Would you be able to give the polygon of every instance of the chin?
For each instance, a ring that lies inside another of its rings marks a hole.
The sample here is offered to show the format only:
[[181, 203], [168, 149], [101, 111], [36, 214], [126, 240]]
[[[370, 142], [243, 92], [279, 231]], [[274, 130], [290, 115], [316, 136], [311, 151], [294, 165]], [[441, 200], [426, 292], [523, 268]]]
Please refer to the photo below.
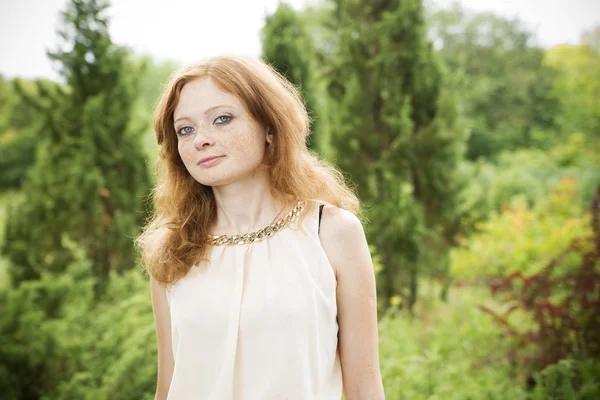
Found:
[[199, 183], [205, 186], [213, 187], [217, 186], [221, 186], [230, 183], [230, 181], [226, 179], [218, 179], [202, 177], [202, 178], [195, 177], [194, 179]]
[[205, 186], [215, 187], [230, 184], [238, 180], [240, 178], [236, 175], [230, 174], [197, 174], [199, 175], [193, 176], [196, 181], [201, 184]]
[[216, 187], [228, 185], [237, 182], [255, 178], [252, 177], [258, 173], [264, 173], [263, 169], [268, 171], [268, 167], [262, 168], [259, 166], [256, 168], [251, 168], [240, 171], [232, 171], [230, 170], [225, 173], [205, 174], [197, 174], [194, 178], [196, 181], [205, 186]]

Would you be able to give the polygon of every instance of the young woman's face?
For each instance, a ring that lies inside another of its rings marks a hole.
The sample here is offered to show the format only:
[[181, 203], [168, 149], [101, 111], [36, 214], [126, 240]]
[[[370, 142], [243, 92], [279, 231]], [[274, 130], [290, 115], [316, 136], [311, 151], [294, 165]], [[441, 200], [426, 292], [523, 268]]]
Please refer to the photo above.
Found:
[[271, 141], [271, 137], [267, 135], [263, 127], [256, 122], [236, 96], [223, 91], [209, 78], [201, 78], [187, 83], [182, 89], [179, 102], [174, 112], [174, 127], [178, 140], [178, 152], [187, 170], [196, 181], [207, 186], [219, 186], [228, 184], [250, 175], [263, 164], [266, 144]]

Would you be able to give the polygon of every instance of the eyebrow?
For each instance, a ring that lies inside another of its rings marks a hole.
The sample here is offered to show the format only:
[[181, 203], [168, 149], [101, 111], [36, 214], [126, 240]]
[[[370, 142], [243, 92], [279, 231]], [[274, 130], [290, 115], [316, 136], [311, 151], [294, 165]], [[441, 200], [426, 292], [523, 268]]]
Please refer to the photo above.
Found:
[[[222, 104], [221, 105], [217, 105], [209, 108], [204, 112], [205, 115], [218, 108], [225, 107], [231, 107], [230, 105]], [[189, 120], [190, 118], [183, 116], [185, 117], [180, 117], [178, 118], [173, 122], [174, 124], [181, 120]]]

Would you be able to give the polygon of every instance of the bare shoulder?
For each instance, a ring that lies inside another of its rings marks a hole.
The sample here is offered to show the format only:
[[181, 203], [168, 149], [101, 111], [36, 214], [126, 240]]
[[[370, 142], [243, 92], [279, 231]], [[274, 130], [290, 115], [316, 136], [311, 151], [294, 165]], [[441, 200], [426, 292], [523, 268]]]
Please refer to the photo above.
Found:
[[319, 235], [322, 246], [336, 274], [336, 278], [340, 276], [341, 268], [350, 260], [364, 257], [364, 252], [366, 247], [368, 254], [368, 248], [363, 227], [361, 222], [357, 216], [350, 212], [332, 205], [325, 205], [323, 209]]
[[321, 239], [350, 239], [355, 236], [364, 236], [364, 230], [361, 222], [357, 216], [350, 212], [332, 205], [324, 205], [321, 223], [320, 235]]

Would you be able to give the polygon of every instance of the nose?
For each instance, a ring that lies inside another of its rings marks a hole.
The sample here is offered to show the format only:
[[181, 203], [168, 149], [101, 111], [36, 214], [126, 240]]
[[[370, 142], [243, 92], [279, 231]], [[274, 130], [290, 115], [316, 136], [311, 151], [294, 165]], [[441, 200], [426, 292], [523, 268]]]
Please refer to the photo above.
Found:
[[194, 145], [198, 150], [202, 149], [206, 149], [212, 147], [215, 143], [213, 138], [212, 135], [206, 133], [199, 130], [194, 139]]

